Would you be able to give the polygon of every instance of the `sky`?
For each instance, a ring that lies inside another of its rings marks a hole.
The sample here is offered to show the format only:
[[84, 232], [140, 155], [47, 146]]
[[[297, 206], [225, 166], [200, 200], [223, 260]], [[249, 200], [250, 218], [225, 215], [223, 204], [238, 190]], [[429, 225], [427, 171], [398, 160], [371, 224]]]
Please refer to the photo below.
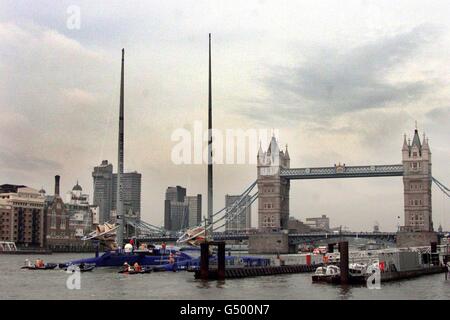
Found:
[[[0, 6], [0, 183], [22, 184], [52, 193], [55, 174], [61, 175], [61, 191], [69, 191], [78, 180], [84, 191], [93, 195], [92, 169], [105, 158], [117, 166], [117, 140], [121, 49], [125, 47], [125, 170], [142, 172], [142, 219], [162, 226], [165, 188], [182, 184], [190, 195], [202, 193], [206, 209], [206, 164], [179, 165], [172, 162], [171, 152], [176, 143], [170, 137], [180, 127], [192, 131], [197, 120], [207, 127], [208, 80], [208, 33], [212, 33], [213, 125], [220, 130], [232, 129], [278, 131], [280, 145], [288, 144], [292, 167], [332, 166], [339, 162], [347, 165], [400, 164], [403, 133], [412, 136], [415, 126], [429, 137], [433, 163], [433, 176], [449, 186], [450, 70], [450, 3], [446, 1], [320, 1], [75, 1], [19, 1], [1, 0]], [[328, 214], [332, 226], [343, 226], [355, 231], [370, 230], [376, 222], [382, 231], [395, 231], [403, 221], [403, 183], [400, 177], [384, 178], [291, 181], [290, 215], [304, 221], [306, 217]], [[225, 194], [239, 194], [256, 179], [256, 165], [252, 164], [216, 164], [214, 174], [214, 209], [224, 207]], [[433, 186], [433, 221], [450, 231], [450, 205], [438, 189]], [[79, 29], [70, 24], [74, 7], [80, 11]], [[252, 225], [257, 226], [257, 204], [252, 207]], [[249, 150], [249, 157], [255, 156], [257, 150]]]

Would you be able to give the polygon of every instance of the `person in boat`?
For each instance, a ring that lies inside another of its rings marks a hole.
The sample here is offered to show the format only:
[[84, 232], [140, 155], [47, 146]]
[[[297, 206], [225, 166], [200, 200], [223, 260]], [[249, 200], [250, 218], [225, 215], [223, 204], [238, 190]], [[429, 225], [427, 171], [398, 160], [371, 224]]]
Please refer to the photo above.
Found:
[[140, 272], [142, 271], [142, 267], [140, 266], [138, 262], [135, 262], [133, 266], [134, 267], [134, 271], [136, 272]]
[[133, 253], [133, 249], [134, 249], [132, 245], [130, 243], [126, 243], [128, 244], [125, 244], [124, 249], [125, 253], [131, 253], [129, 254]]
[[35, 267], [38, 268], [43, 268], [45, 267], [44, 262], [42, 259], [37, 259], [35, 263]]
[[166, 251], [166, 244], [164, 241], [161, 246], [163, 253], [164, 255]]
[[173, 253], [171, 252], [169, 256], [169, 264], [174, 264], [175, 261]]
[[123, 271], [126, 272], [130, 271], [130, 267], [128, 263], [126, 261], [123, 266]]
[[26, 259], [25, 262], [25, 266], [28, 267], [32, 267], [31, 263], [29, 259]]

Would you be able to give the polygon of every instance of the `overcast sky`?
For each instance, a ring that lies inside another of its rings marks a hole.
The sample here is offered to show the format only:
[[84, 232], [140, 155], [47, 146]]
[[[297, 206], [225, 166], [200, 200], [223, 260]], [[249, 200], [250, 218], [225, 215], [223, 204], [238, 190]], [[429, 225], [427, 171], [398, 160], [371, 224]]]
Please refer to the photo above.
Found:
[[[445, 1], [201, 1], [15, 1], [1, 0], [0, 6], [0, 183], [23, 184], [53, 192], [53, 176], [61, 174], [62, 191], [69, 191], [78, 179], [84, 190], [92, 195], [92, 169], [105, 158], [117, 166], [117, 137], [121, 48], [126, 49], [125, 119], [125, 169], [142, 173], [142, 218], [160, 226], [163, 222], [163, 202], [165, 189], [170, 185], [186, 186], [189, 194], [203, 193], [206, 208], [206, 165], [176, 165], [171, 162], [171, 134], [178, 128], [191, 129], [195, 120], [207, 123], [207, 84], [208, 32], [213, 36], [213, 88], [214, 126], [221, 129], [279, 129], [281, 145], [288, 144], [292, 167], [330, 166], [339, 162], [353, 165], [401, 163], [401, 150], [404, 132], [412, 136], [416, 119], [420, 132], [426, 131], [433, 156], [433, 175], [449, 186], [450, 70], [450, 3]], [[325, 214], [330, 215], [332, 226], [344, 225], [354, 230], [371, 230], [376, 220], [384, 231], [396, 231], [398, 217], [403, 225], [403, 184], [401, 177], [387, 178], [291, 181], [290, 214], [298, 219]], [[215, 210], [223, 207], [225, 194], [239, 193], [256, 178], [256, 166], [248, 165], [216, 165], [215, 170]], [[435, 228], [441, 224], [450, 230], [450, 205], [437, 188], [433, 186], [433, 212]], [[68, 8], [72, 5], [79, 6], [81, 14], [80, 29], [67, 28]], [[253, 226], [257, 225], [257, 205], [253, 209]]]

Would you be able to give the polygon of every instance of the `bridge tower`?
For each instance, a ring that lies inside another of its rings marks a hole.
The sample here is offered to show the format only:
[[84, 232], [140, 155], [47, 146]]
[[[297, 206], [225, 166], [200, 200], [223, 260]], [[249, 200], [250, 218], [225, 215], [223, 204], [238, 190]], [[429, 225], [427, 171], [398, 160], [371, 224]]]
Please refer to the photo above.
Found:
[[289, 179], [280, 177], [281, 168], [290, 168], [290, 160], [287, 145], [285, 151], [280, 150], [275, 137], [273, 136], [267, 151], [263, 152], [261, 145], [258, 152], [257, 161], [258, 211], [258, 228], [261, 230], [273, 231], [288, 230], [289, 210], [289, 195], [290, 183]]
[[402, 151], [402, 161], [404, 168], [403, 182], [404, 184], [404, 206], [405, 224], [401, 231], [412, 232], [416, 232], [420, 231], [429, 232], [433, 232], [431, 191], [432, 181], [432, 170], [431, 153], [427, 139], [424, 133], [422, 143], [416, 128], [414, 134], [412, 141], [406, 139], [405, 134]]

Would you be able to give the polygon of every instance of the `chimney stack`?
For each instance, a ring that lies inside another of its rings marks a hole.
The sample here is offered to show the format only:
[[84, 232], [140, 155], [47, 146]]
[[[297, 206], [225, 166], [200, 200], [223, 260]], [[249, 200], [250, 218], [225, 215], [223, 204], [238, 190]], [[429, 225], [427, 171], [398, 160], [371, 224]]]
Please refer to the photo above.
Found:
[[55, 196], [58, 195], [59, 197], [60, 193], [60, 177], [61, 176], [57, 175], [55, 177]]

